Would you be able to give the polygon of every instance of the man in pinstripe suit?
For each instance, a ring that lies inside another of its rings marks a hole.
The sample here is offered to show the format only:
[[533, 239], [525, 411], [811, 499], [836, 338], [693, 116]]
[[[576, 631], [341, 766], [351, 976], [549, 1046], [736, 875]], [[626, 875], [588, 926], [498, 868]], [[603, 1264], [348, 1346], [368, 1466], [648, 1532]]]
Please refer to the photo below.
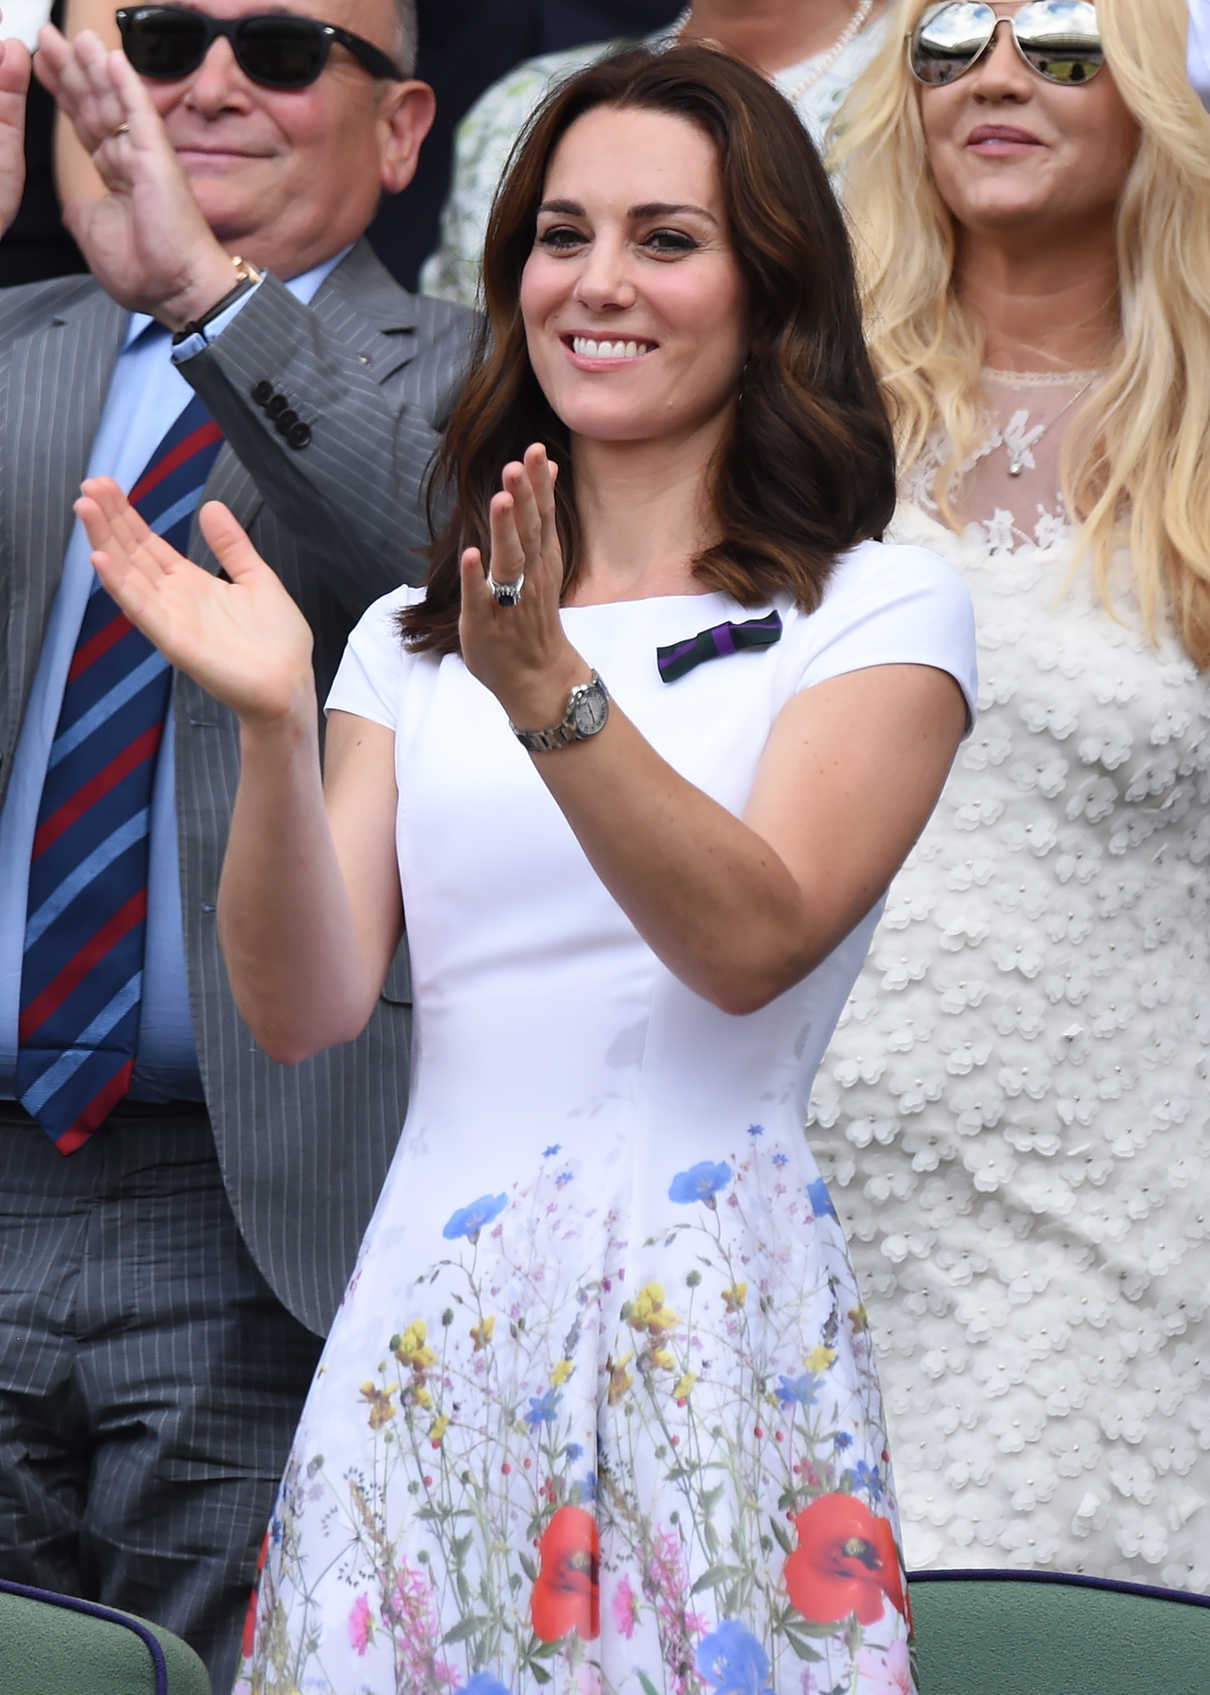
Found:
[[[415, 45], [412, 0], [325, 0], [322, 18], [346, 31], [305, 87], [271, 88], [241, 67], [231, 33], [212, 35], [195, 68], [149, 83], [85, 35], [71, 45], [44, 31], [38, 69], [90, 149], [107, 192], [70, 219], [95, 275], [7, 290], [0, 297], [0, 1155], [0, 1574], [146, 1613], [189, 1638], [208, 1661], [217, 1693], [229, 1682], [255, 1559], [298, 1408], [403, 1121], [408, 1033], [406, 962], [400, 959], [369, 1028], [358, 1041], [294, 1070], [268, 1062], [238, 1020], [220, 963], [213, 908], [238, 767], [236, 723], [182, 676], [174, 680], [152, 796], [146, 943], [133, 1085], [99, 1129], [66, 1158], [17, 1100], [17, 1028], [31, 850], [48, 759], [92, 573], [70, 506], [83, 475], [104, 470], [130, 484], [193, 392], [205, 401], [224, 438], [203, 492], [229, 504], [309, 618], [321, 701], [351, 625], [369, 601], [421, 571], [422, 479], [464, 357], [469, 315], [404, 293], [377, 264], [361, 238], [381, 192], [405, 186], [432, 113], [432, 91], [407, 78]], [[5, 143], [24, 70], [17, 54], [0, 61], [0, 215], [18, 165]], [[205, 16], [221, 23], [263, 10], [264, 0], [209, 0]], [[193, 522], [191, 556], [210, 560]]]

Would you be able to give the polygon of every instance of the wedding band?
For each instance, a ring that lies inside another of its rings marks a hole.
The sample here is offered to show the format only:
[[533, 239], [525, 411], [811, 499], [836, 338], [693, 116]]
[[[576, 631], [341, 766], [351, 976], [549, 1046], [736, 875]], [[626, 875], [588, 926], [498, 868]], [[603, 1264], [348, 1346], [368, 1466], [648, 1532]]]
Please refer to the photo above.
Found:
[[505, 607], [516, 606], [519, 602], [524, 582], [524, 573], [520, 574], [514, 581], [505, 583], [497, 582], [488, 570], [487, 584], [498, 606]]
[[111, 138], [117, 138], [126, 135], [130, 133], [130, 126], [128, 122], [123, 122], [115, 126], [111, 133]]

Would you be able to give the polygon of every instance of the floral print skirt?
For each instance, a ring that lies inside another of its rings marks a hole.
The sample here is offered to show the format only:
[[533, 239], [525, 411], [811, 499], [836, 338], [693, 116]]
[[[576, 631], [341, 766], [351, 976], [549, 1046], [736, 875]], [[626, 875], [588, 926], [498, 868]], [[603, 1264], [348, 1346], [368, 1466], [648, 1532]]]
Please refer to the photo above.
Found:
[[[577, 1155], [559, 1141], [535, 1142], [526, 1176], [483, 1192], [455, 1166], [436, 1214], [405, 1137], [313, 1387], [272, 1519], [237, 1689], [251, 1695], [613, 1695], [911, 1695], [908, 1610], [890, 1471], [866, 1319], [829, 1197], [801, 1138], [753, 1123], [714, 1143], [714, 1156], [685, 1164], [644, 1149], [639, 1203], [633, 1150], [620, 1140]], [[427, 1228], [429, 1257], [408, 1259]]]

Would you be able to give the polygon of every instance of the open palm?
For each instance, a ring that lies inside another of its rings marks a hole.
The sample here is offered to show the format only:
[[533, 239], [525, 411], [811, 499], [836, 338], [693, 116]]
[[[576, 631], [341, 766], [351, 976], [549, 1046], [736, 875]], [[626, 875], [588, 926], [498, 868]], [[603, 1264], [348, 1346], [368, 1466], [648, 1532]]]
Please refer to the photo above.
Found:
[[102, 582], [127, 617], [160, 649], [168, 660], [248, 722], [286, 716], [312, 688], [310, 626], [275, 574], [258, 555], [241, 526], [223, 504], [209, 501], [200, 511], [201, 528], [228, 581], [204, 571], [151, 531], [111, 478], [86, 480], [76, 507], [93, 547], [92, 562]]

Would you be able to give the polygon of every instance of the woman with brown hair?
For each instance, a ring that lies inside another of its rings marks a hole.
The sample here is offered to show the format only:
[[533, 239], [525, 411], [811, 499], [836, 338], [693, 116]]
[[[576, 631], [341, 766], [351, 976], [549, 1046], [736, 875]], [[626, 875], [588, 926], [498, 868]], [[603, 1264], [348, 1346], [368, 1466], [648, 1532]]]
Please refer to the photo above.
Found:
[[811, 1672], [819, 1689], [910, 1688], [907, 1611], [890, 1470], [862, 1308], [830, 1203], [800, 1131], [809, 1079], [868, 942], [884, 887], [929, 813], [967, 719], [972, 638], [965, 592], [931, 554], [878, 542], [894, 496], [889, 433], [866, 356], [843, 223], [793, 110], [755, 71], [696, 47], [602, 63], [559, 90], [536, 117], [497, 205], [487, 248], [488, 334], [450, 429], [442, 470], [454, 502], [426, 591], [402, 590], [373, 608], [354, 635], [332, 696], [322, 790], [304, 624], [221, 507], [202, 516], [229, 583], [196, 571], [140, 530], [110, 483], [89, 483], [81, 507], [104, 579], [149, 634], [242, 717], [244, 762], [218, 916], [236, 995], [258, 1039], [283, 1061], [351, 1036], [373, 1007], [406, 911], [417, 1005], [412, 1100], [396, 1158], [309, 1400], [273, 1522], [243, 1688], [316, 1691], [767, 1690]]

